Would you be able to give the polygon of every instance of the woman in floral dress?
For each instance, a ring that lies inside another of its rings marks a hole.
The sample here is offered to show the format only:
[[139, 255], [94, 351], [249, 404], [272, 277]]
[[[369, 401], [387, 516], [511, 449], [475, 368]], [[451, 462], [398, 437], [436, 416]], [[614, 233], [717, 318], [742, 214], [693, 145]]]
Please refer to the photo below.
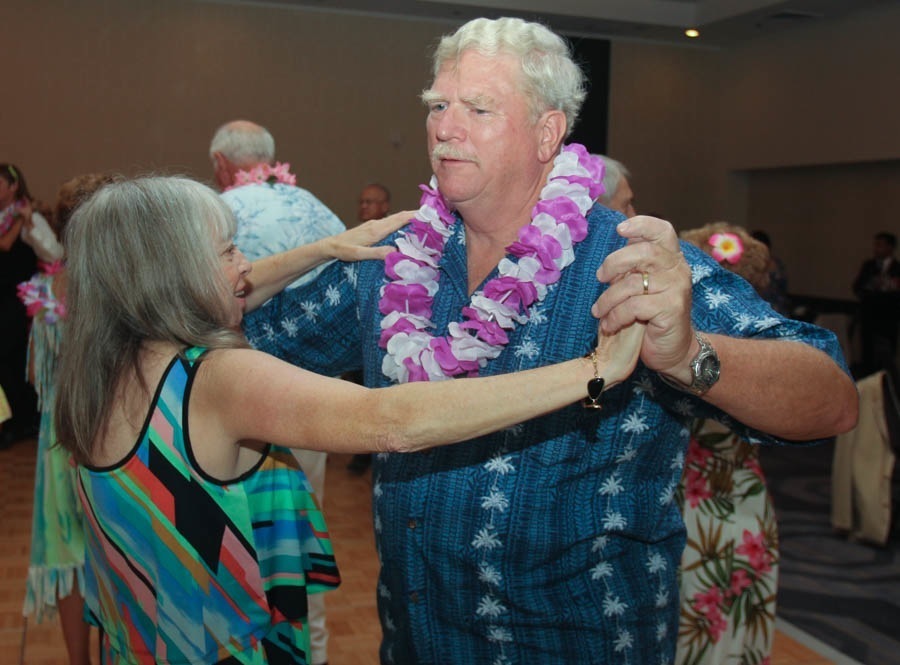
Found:
[[[774, 632], [778, 555], [777, 529], [775, 515], [758, 459], [758, 450], [717, 422], [698, 420], [694, 423], [679, 494], [687, 531], [687, 542], [681, 564], [681, 607], [676, 661], [679, 665], [716, 664], [756, 665], [769, 663]], [[682, 233], [681, 237], [712, 255], [724, 267], [742, 276], [759, 292], [768, 282], [768, 249], [741, 228], [723, 222]]]
[[[70, 453], [57, 444], [52, 422], [53, 385], [65, 315], [65, 273], [62, 261], [40, 264], [41, 271], [28, 281], [19, 285], [19, 294], [32, 321], [29, 345], [29, 375], [38, 395], [41, 414], [36, 463], [31, 551], [23, 615], [34, 615], [38, 623], [59, 614], [70, 665], [85, 665], [89, 663], [89, 625], [83, 620], [84, 602], [80, 591], [84, 586], [85, 549], [81, 507], [75, 491], [75, 476]], [[57, 199], [55, 222], [60, 234], [76, 206], [102, 185], [112, 180], [110, 176], [89, 174], [71, 179], [62, 185]]]

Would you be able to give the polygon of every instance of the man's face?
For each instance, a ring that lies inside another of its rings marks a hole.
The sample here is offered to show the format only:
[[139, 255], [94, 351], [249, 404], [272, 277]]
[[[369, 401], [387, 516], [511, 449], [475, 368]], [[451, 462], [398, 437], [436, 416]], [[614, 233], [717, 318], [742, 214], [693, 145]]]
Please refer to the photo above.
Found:
[[439, 72], [431, 88], [424, 96], [428, 109], [426, 125], [429, 152], [433, 169], [444, 197], [465, 215], [466, 206], [502, 204], [504, 196], [517, 195], [542, 173], [542, 165], [538, 160], [539, 130], [530, 116], [525, 96], [520, 90], [520, 65], [513, 56], [503, 55], [488, 57], [473, 51], [465, 51], [458, 62], [448, 62]]
[[633, 192], [627, 179], [622, 177], [615, 194], [610, 201], [609, 207], [624, 214], [628, 218], [635, 216], [635, 210], [633, 206]]
[[358, 204], [358, 218], [360, 222], [383, 218], [387, 213], [389, 209], [389, 204], [386, 196], [384, 192], [381, 188], [373, 186], [367, 186], [361, 192]]

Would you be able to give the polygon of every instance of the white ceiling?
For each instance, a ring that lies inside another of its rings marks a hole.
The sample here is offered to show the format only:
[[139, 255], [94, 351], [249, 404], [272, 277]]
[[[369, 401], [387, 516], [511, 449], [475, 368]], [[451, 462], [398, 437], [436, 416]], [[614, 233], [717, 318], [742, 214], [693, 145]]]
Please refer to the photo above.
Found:
[[286, 5], [318, 10], [432, 19], [455, 24], [480, 16], [517, 16], [546, 23], [560, 33], [589, 37], [687, 43], [682, 31], [689, 26], [701, 30], [700, 40], [691, 40], [691, 45], [719, 47], [801, 25], [830, 20], [895, 0], [550, 0], [458, 0], [454, 2], [439, 0], [236, 0], [242, 2], [282, 6]]

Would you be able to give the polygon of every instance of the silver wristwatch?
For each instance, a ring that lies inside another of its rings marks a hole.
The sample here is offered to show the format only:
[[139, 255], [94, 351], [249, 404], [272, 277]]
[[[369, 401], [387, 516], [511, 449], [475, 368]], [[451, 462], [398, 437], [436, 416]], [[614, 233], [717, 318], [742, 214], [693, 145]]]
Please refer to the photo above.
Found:
[[660, 377], [669, 384], [681, 390], [687, 391], [699, 396], [704, 395], [720, 378], [720, 363], [717, 353], [707, 338], [700, 333], [695, 331], [695, 336], [700, 347], [698, 352], [690, 362], [691, 374], [691, 383], [687, 385], [681, 383], [661, 374]]

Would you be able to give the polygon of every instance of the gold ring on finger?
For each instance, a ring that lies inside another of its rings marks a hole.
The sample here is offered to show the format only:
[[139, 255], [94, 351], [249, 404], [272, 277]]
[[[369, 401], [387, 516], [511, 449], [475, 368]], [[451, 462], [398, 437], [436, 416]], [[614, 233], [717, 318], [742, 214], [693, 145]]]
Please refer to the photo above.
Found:
[[641, 272], [643, 291], [643, 295], [649, 295], [649, 272]]

